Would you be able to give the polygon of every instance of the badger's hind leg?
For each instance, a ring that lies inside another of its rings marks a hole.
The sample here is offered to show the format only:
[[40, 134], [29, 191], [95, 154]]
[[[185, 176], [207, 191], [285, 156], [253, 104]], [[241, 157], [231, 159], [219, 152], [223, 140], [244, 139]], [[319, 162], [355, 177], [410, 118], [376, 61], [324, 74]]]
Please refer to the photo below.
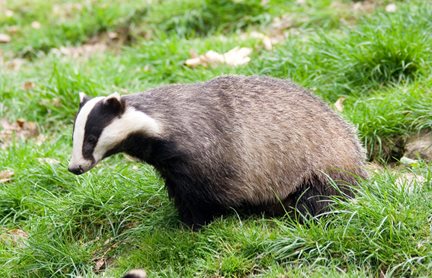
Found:
[[336, 196], [353, 197], [353, 192], [351, 186], [357, 185], [357, 182], [354, 176], [342, 176], [338, 175], [339, 180], [330, 181], [327, 177], [323, 178], [319, 178], [318, 176], [314, 176], [303, 183], [303, 185], [296, 191], [283, 200], [283, 205], [286, 212], [297, 219], [301, 220], [304, 217], [315, 216], [327, 211], [331, 202], [332, 196]]

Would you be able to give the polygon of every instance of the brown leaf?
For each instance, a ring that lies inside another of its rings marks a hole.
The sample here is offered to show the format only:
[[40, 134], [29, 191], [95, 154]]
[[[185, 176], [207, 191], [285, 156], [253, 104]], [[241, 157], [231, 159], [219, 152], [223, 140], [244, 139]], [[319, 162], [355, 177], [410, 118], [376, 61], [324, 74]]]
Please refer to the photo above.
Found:
[[29, 91], [27, 90], [31, 90], [34, 89], [36, 85], [34, 85], [36, 84], [30, 81], [26, 81], [25, 83], [24, 81], [23, 88], [23, 89]]
[[11, 37], [9, 35], [2, 33], [0, 33], [0, 43], [9, 43], [11, 41]]
[[61, 4], [54, 4], [52, 10], [52, 15], [56, 17], [61, 20], [65, 20], [68, 18], [72, 17], [78, 13], [79, 14], [83, 8], [82, 4], [78, 3], [65, 3]]
[[15, 246], [18, 246], [23, 247], [25, 242], [28, 238], [28, 234], [24, 231], [20, 229], [14, 229], [6, 230], [8, 229], [1, 230], [0, 228], [0, 241], [7, 242], [5, 243], [10, 243]]
[[42, 134], [40, 134], [36, 137], [36, 140], [35, 141], [36, 145], [41, 146], [46, 140], [47, 138], [48, 137]]
[[23, 119], [20, 119], [16, 120], [16, 122], [20, 129], [23, 129], [25, 124], [25, 120]]
[[12, 10], [6, 10], [5, 12], [5, 16], [8, 17], [13, 17], [14, 13]]
[[33, 122], [29, 122], [23, 119], [19, 119], [14, 123], [10, 123], [5, 119], [0, 119], [0, 127], [2, 128], [0, 131], [0, 147], [6, 148], [14, 138], [18, 138], [23, 140], [26, 139], [36, 137], [40, 134], [37, 125]]
[[109, 39], [114, 40], [119, 38], [119, 35], [115, 32], [108, 32], [107, 35]]
[[60, 161], [57, 160], [52, 158], [37, 158], [38, 162], [47, 164], [54, 165], [60, 164]]
[[51, 50], [53, 53], [59, 56], [63, 56], [75, 58], [83, 57], [87, 58], [92, 56], [96, 54], [104, 52], [108, 47], [105, 43], [95, 43], [93, 44], [84, 44], [80, 46], [72, 47], [61, 47], [57, 49], [56, 48]]
[[355, 12], [365, 12], [369, 13], [373, 11], [376, 7], [376, 3], [374, 1], [370, 0], [365, 0], [367, 1], [359, 1], [352, 4], [352, 10]]
[[31, 24], [31, 27], [34, 29], [40, 29], [41, 28], [41, 24], [37, 21], [33, 21]]
[[4, 171], [0, 171], [0, 183], [5, 183], [11, 181], [14, 174], [14, 171], [10, 170], [2, 170]]
[[271, 24], [271, 26], [272, 32], [277, 31], [281, 32], [282, 31], [289, 28], [293, 27], [294, 23], [294, 21], [291, 15], [285, 15], [278, 17], [274, 18]]
[[225, 53], [221, 54], [215, 51], [211, 50], [202, 55], [186, 60], [185, 64], [190, 67], [195, 67], [200, 65], [204, 66], [208, 66], [222, 64], [226, 64], [230, 66], [237, 66], [247, 64], [250, 60], [249, 56], [252, 52], [252, 48], [244, 48], [236, 47]]
[[340, 112], [342, 112], [344, 108], [344, 105], [343, 104], [346, 99], [346, 97], [342, 96], [335, 102], [335, 104], [334, 105], [336, 110]]
[[18, 26], [10, 26], [6, 29], [9, 34], [13, 35], [19, 32], [20, 30]]
[[10, 245], [17, 247], [24, 247], [26, 242], [28, 238], [28, 234], [24, 231], [20, 229], [10, 229], [12, 230], [6, 229], [1, 229], [0, 227], [0, 242], [3, 242]]
[[251, 32], [249, 36], [252, 38], [259, 39], [261, 40], [263, 44], [265, 49], [267, 50], [271, 50], [273, 47], [273, 43], [276, 41], [274, 41], [269, 37], [265, 35], [264, 34], [259, 32], [254, 31], [252, 32]]
[[60, 107], [61, 105], [61, 99], [59, 98], [55, 98], [51, 99], [45, 98], [47, 99], [41, 99], [39, 103], [40, 105], [48, 107], [52, 107], [52, 106], [56, 107]]
[[6, 68], [10, 70], [17, 71], [18, 71], [25, 62], [25, 60], [24, 59], [16, 58], [17, 59], [12, 59], [12, 60], [6, 63]]
[[16, 238], [28, 238], [28, 234], [24, 231], [20, 229], [13, 229], [8, 232], [8, 234], [9, 234], [15, 237]]
[[99, 272], [105, 268], [106, 266], [106, 260], [103, 258], [101, 258], [97, 260], [95, 264], [94, 270], [95, 272]]
[[385, 11], [389, 13], [393, 13], [396, 12], [397, 8], [397, 6], [393, 3], [388, 4], [385, 8]]

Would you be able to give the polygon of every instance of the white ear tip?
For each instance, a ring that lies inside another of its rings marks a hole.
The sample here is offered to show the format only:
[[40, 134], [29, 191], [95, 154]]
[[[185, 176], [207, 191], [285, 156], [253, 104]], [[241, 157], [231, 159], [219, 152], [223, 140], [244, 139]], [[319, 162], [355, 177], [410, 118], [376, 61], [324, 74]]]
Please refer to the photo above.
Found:
[[79, 97], [81, 102], [86, 96], [87, 95], [83, 92], [79, 92]]
[[107, 99], [114, 98], [120, 100], [120, 94], [117, 92], [112, 93], [111, 95], [107, 96]]

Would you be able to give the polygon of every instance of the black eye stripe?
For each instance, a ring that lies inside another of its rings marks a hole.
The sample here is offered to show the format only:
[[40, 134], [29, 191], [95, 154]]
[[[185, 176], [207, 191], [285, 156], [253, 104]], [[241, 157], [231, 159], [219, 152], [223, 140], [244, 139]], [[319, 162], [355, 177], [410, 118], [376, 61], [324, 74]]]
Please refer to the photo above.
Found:
[[83, 157], [87, 159], [94, 159], [93, 156], [94, 149], [96, 146], [100, 136], [105, 127], [109, 125], [118, 115], [117, 113], [107, 108], [107, 106], [103, 105], [102, 101], [98, 101], [93, 108], [89, 114], [85, 125], [84, 132], [84, 140], [83, 144], [82, 153]]
[[97, 137], [94, 136], [94, 135], [90, 135], [87, 137], [87, 141], [91, 143], [95, 143], [97, 141]]

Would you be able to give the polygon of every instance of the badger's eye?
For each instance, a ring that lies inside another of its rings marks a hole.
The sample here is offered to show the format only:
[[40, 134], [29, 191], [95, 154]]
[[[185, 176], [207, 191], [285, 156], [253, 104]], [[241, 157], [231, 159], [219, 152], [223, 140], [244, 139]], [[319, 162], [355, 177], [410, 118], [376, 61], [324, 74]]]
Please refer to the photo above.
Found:
[[90, 136], [87, 137], [87, 142], [91, 144], [92, 144], [96, 143], [97, 139], [95, 136], [90, 135]]

